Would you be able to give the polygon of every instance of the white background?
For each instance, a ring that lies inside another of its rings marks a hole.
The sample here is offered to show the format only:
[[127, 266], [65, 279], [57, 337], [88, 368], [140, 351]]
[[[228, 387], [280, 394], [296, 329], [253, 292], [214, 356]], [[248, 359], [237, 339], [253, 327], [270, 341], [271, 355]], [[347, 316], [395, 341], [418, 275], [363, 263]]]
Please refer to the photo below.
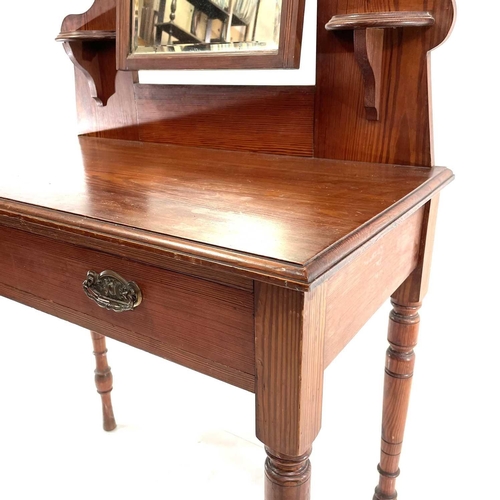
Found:
[[[104, 499], [183, 499], [254, 500], [262, 498], [264, 452], [254, 436], [253, 395], [110, 340], [109, 357], [115, 378], [114, 403], [119, 429], [111, 434], [101, 430], [100, 405], [93, 383], [94, 361], [88, 332], [1, 298], [0, 427], [0, 498], [10, 500], [48, 498], [55, 500]], [[401, 500], [498, 498], [499, 467], [499, 376], [498, 267], [499, 129], [497, 28], [493, 23], [500, 15], [497, 1], [458, 1], [458, 21], [452, 37], [432, 55], [435, 150], [436, 164], [450, 166], [458, 178], [442, 193], [430, 290], [422, 311], [422, 324], [415, 379], [398, 486]], [[313, 449], [313, 499], [370, 499], [377, 480], [381, 393], [388, 307], [386, 303], [326, 372], [323, 427]], [[53, 129], [63, 139], [75, 134], [73, 66], [53, 39], [65, 14], [86, 11], [89, 0], [3, 2], [2, 22], [3, 40], [1, 79], [3, 141], [19, 141], [19, 158], [1, 158], [0, 172], [14, 167], [32, 140], [22, 134], [27, 119]], [[302, 56], [312, 60], [313, 51]], [[39, 168], [49, 159], [41, 157]]]

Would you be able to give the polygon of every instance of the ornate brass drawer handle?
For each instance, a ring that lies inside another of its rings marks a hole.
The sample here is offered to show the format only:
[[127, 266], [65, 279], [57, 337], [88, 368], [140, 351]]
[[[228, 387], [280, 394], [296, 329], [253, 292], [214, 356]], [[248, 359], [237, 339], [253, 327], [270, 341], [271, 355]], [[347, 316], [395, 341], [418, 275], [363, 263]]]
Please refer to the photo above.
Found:
[[122, 312], [132, 310], [138, 306], [142, 300], [142, 293], [136, 282], [128, 282], [118, 274], [113, 271], [105, 270], [99, 274], [91, 270], [87, 272], [87, 278], [83, 283], [83, 289], [88, 297], [97, 303], [100, 307], [117, 312]]

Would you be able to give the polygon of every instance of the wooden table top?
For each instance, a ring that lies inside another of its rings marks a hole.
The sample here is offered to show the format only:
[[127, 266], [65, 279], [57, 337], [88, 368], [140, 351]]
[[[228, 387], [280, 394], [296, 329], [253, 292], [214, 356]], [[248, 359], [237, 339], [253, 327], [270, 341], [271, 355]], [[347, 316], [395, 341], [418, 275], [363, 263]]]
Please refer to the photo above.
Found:
[[359, 246], [402, 216], [412, 212], [453, 178], [449, 169], [384, 165], [279, 156], [82, 137], [72, 147], [41, 152], [35, 147], [20, 154], [2, 174], [0, 189], [0, 222], [10, 220], [9, 225], [20, 227], [27, 222], [60, 230], [62, 240], [65, 234], [85, 233], [91, 237], [125, 240], [162, 249], [172, 257], [178, 255], [233, 266], [251, 273], [271, 274], [277, 278], [309, 283]]

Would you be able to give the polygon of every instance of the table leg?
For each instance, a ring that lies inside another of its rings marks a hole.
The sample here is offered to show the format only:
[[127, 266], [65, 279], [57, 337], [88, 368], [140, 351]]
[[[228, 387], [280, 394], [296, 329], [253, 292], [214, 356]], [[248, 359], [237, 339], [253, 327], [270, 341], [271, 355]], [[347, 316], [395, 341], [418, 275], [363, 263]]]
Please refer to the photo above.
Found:
[[309, 458], [311, 450], [300, 456], [290, 456], [276, 453], [266, 447], [267, 459], [265, 463], [265, 500], [304, 500], [310, 498], [310, 490], [311, 468]]
[[428, 287], [435, 227], [439, 202], [439, 194], [426, 204], [421, 238], [419, 262], [414, 270], [395, 292], [392, 297], [393, 310], [390, 315], [388, 338], [391, 347], [387, 350], [382, 425], [381, 458], [378, 468], [380, 475], [379, 484], [375, 490], [374, 500], [393, 500], [397, 498], [395, 486], [396, 479], [399, 474], [399, 459], [401, 451], [412, 380], [414, 361], [413, 349], [416, 345], [420, 320], [418, 312]]
[[324, 366], [325, 290], [321, 285], [312, 291], [305, 293], [260, 283], [255, 286], [256, 313], [255, 317], [256, 347], [256, 418], [257, 436], [266, 446], [267, 458], [265, 464], [265, 500], [309, 500], [311, 471], [309, 457], [313, 441], [317, 435], [321, 426], [322, 395]]
[[387, 351], [386, 359], [381, 448], [381, 457], [378, 469], [380, 476], [379, 483], [375, 491], [374, 500], [393, 500], [397, 498], [397, 493], [395, 487], [396, 479], [399, 474], [399, 462], [403, 439], [412, 380], [415, 355], [413, 349], [417, 342], [419, 323], [419, 313], [420, 303], [399, 303], [393, 298], [392, 303], [394, 308], [390, 315], [388, 338], [390, 345]]
[[101, 396], [103, 416], [103, 427], [105, 431], [110, 431], [116, 428], [116, 425], [111, 400], [111, 395], [113, 380], [111, 369], [108, 364], [107, 359], [106, 338], [101, 334], [91, 331], [91, 334], [96, 361], [95, 380], [97, 391]]

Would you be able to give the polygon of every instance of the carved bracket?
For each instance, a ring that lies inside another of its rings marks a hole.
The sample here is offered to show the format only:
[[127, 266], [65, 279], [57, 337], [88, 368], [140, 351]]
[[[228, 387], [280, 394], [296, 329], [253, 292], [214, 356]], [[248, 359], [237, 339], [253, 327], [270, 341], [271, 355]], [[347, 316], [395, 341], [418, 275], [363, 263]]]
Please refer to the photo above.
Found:
[[105, 106], [109, 98], [115, 93], [116, 63], [116, 0], [96, 0], [88, 11], [82, 14], [67, 16], [62, 23], [61, 32], [55, 40], [63, 43], [64, 49], [72, 62], [86, 77], [92, 97], [98, 106]]
[[419, 27], [433, 26], [435, 22], [434, 17], [428, 12], [380, 12], [376, 13], [350, 14], [333, 16], [325, 26], [326, 30], [354, 30], [354, 49], [356, 60], [361, 70], [363, 78], [365, 91], [364, 102], [367, 120], [375, 121], [379, 119], [381, 92], [382, 68], [382, 59], [384, 39], [384, 29], [390, 28]]
[[108, 100], [115, 92], [115, 80], [116, 72], [115, 68], [116, 52], [116, 33], [107, 31], [99, 32], [93, 32], [75, 31], [77, 32], [60, 33], [56, 40], [63, 42], [63, 46], [68, 56], [75, 66], [85, 74], [91, 95], [96, 102], [98, 106], [105, 106]]

